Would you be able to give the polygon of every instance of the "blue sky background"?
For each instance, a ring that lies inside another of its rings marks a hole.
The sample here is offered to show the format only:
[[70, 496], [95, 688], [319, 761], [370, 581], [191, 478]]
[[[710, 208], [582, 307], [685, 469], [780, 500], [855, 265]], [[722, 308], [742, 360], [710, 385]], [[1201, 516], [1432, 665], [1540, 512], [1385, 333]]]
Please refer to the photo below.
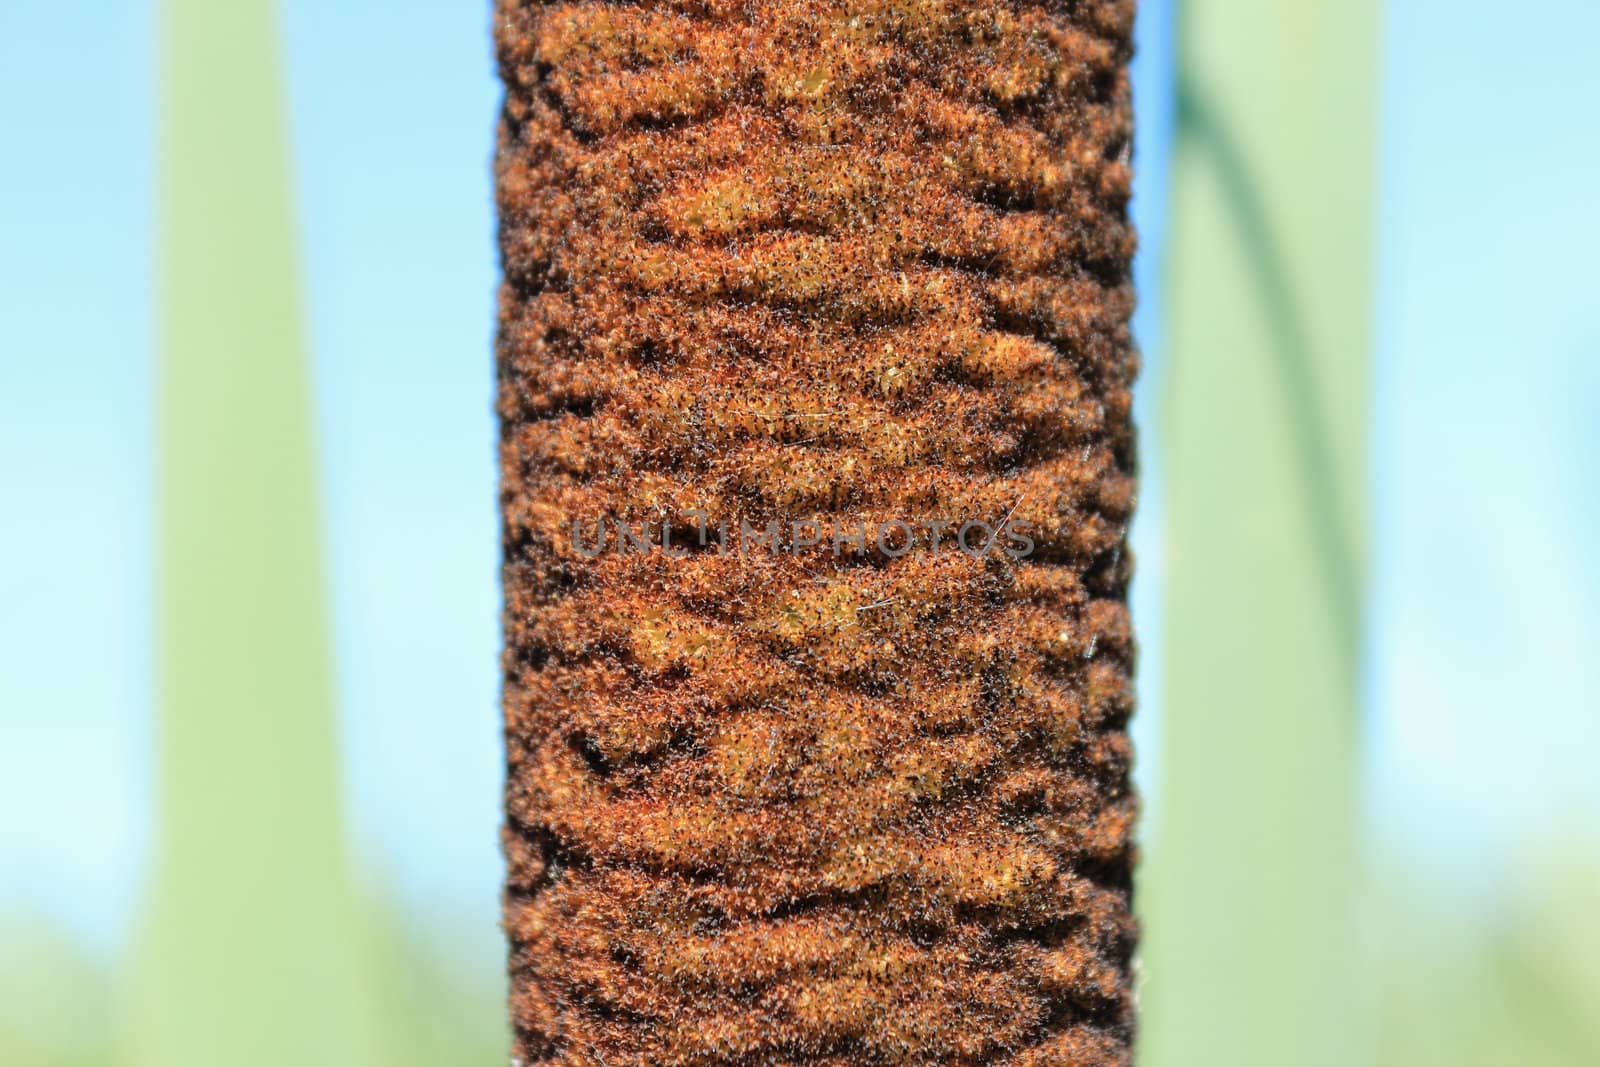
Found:
[[[1570, 843], [1600, 816], [1600, 699], [1593, 666], [1600, 635], [1600, 326], [1595, 313], [1600, 221], [1592, 188], [1600, 171], [1600, 68], [1590, 56], [1600, 22], [1593, 0], [1551, 0], [1539, 11], [1546, 38], [1518, 43], [1490, 0], [1396, 0], [1388, 23], [1374, 378], [1374, 573], [1368, 687], [1370, 807], [1377, 855], [1400, 858], [1465, 907], [1511, 881], [1525, 844]], [[488, 167], [497, 97], [487, 36], [488, 5], [427, 0], [282, 0], [316, 382], [349, 804], [357, 845], [372, 874], [408, 904], [492, 950], [498, 879], [497, 563], [490, 346], [496, 277]], [[57, 0], [0, 9], [0, 707], [0, 910], [40, 909], [107, 951], [119, 945], [139, 886], [150, 815], [150, 404], [155, 60], [152, 4], [123, 0]], [[1166, 149], [1170, 136], [1171, 0], [1146, 0], [1142, 24], [1140, 190], [1146, 412], [1160, 381], [1159, 270]], [[1160, 427], [1146, 414], [1147, 489], [1136, 537], [1143, 572], [1136, 594], [1145, 651], [1142, 773], [1149, 789], [1159, 760]]]
[[1523, 836], [1546, 848], [1576, 837], [1592, 864], [1600, 855], [1600, 681], [1600, 299], [1600, 204], [1594, 195], [1600, 173], [1600, 72], [1592, 46], [1600, 37], [1600, 4], [1574, 0], [1539, 5], [1537, 40], [1506, 22], [1499, 5], [1455, 0], [1406, 0], [1391, 3], [1384, 124], [1374, 444], [1377, 567], [1372, 604], [1371, 674], [1373, 812], [1393, 847], [1406, 849], [1460, 887], [1494, 890]]

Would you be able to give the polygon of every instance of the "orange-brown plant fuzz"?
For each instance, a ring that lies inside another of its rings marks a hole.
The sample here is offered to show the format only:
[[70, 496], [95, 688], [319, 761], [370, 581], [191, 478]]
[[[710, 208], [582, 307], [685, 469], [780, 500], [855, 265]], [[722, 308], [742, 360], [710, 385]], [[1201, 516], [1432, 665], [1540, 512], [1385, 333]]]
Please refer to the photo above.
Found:
[[[1130, 1062], [1130, 662], [1125, 531], [1133, 498], [1128, 197], [1130, 0], [677, 0], [649, 3], [499, 1], [495, 25], [506, 94], [497, 168], [504, 276], [498, 353], [504, 526], [507, 926], [516, 1057], [525, 1064], [1109, 1067]], [[737, 531], [804, 522], [869, 533], [863, 542], [747, 548]], [[956, 527], [1009, 522], [1034, 540], [1032, 553], [958, 551]], [[599, 520], [646, 530], [652, 549], [595, 551]], [[878, 546], [871, 532], [896, 521], [914, 531]]]

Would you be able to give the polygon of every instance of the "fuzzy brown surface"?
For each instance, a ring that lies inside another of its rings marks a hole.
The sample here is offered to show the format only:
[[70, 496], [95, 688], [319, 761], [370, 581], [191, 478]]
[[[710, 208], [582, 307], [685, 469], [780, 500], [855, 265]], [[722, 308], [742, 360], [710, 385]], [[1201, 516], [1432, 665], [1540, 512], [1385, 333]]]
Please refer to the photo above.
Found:
[[[499, 355], [505, 560], [508, 927], [516, 1056], [526, 1064], [1108, 1067], [1130, 1061], [1130, 665], [1125, 529], [1133, 501], [1128, 196], [1130, 2], [540, 3], [500, 0], [495, 26], [506, 97], [497, 169], [504, 274]], [[972, 556], [924, 541], [898, 559], [874, 547], [724, 554], [696, 543], [697, 511], [716, 523], [1011, 520], [1037, 540], [1030, 557]], [[580, 553], [570, 526], [604, 517], [668, 528], [689, 553]]]

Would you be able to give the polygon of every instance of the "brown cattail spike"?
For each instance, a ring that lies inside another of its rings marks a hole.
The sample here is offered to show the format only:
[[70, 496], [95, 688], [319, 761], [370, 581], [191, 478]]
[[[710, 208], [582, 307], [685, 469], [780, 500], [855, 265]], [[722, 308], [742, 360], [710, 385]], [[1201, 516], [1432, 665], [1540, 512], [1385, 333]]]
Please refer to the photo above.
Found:
[[495, 22], [506, 97], [497, 170], [504, 270], [499, 357], [506, 594], [507, 894], [516, 1054], [526, 1064], [1108, 1067], [1129, 1062], [1133, 798], [1128, 787], [1131, 644], [1124, 537], [1132, 501], [1129, 176], [1129, 0], [560, 3], [500, 0]]

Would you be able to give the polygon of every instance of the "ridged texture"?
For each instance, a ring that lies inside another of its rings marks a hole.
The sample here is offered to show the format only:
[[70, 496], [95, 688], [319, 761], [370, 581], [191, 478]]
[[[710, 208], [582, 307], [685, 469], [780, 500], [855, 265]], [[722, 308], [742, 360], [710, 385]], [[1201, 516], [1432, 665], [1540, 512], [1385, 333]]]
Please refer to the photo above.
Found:
[[[1130, 659], [1124, 532], [1132, 502], [1128, 77], [1131, 3], [502, 3], [496, 27], [506, 96], [498, 172], [505, 278], [499, 351], [506, 593], [507, 899], [516, 1054], [524, 1063], [631, 1065], [1126, 1065], [1130, 1040]], [[901, 559], [877, 551], [723, 554], [695, 544], [696, 510], [716, 523], [1013, 520], [1038, 542], [1030, 557], [971, 556], [923, 541]], [[689, 555], [577, 552], [571, 526], [605, 517], [668, 527]]]

